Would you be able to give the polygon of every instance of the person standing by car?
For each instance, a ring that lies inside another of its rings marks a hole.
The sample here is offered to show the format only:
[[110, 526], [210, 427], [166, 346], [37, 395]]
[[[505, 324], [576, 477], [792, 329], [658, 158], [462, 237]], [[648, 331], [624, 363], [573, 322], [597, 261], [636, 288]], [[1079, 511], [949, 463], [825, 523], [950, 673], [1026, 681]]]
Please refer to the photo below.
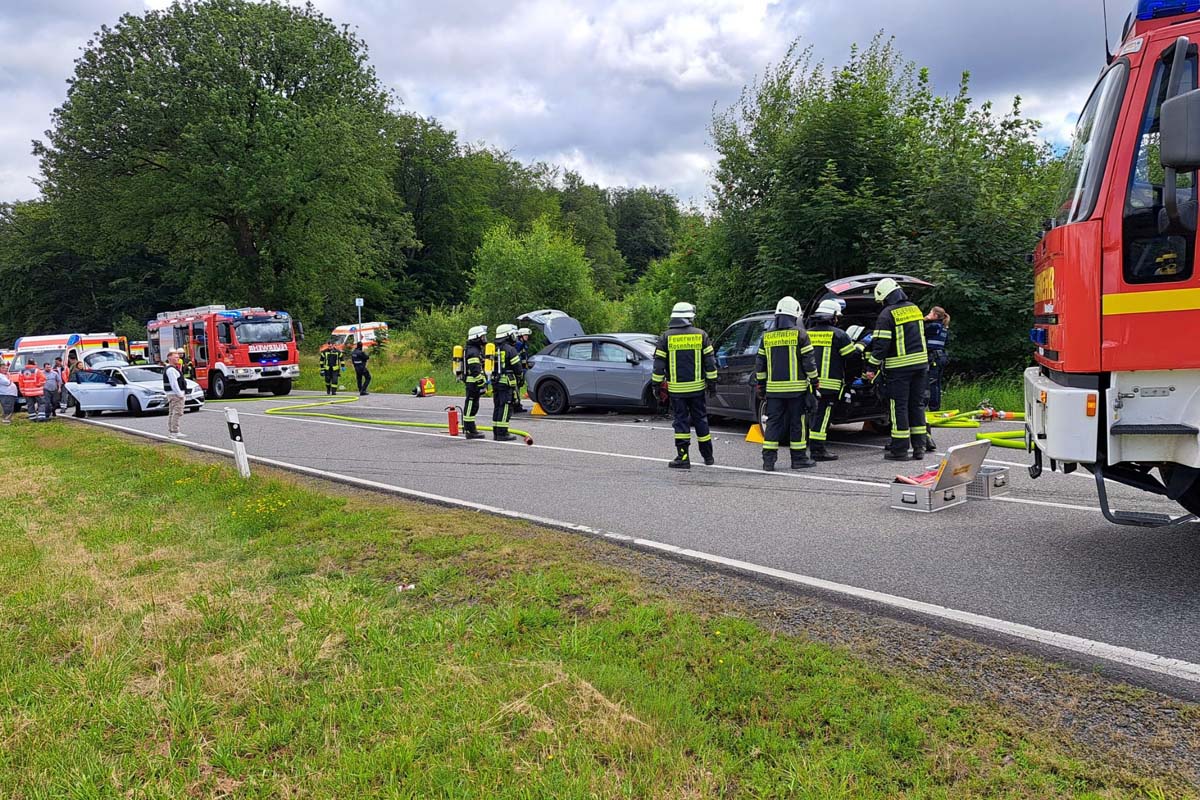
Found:
[[1, 423], [6, 425], [11, 424], [13, 414], [15, 410], [18, 396], [18, 388], [16, 382], [9, 373], [9, 367], [7, 363], [0, 362], [0, 411], [2, 411]]
[[38, 368], [35, 360], [30, 358], [20, 374], [18, 381], [21, 396], [25, 398], [30, 421], [39, 421], [45, 418], [43, 409], [45, 376], [43, 372]]
[[478, 431], [476, 420], [480, 404], [480, 399], [485, 392], [486, 378], [484, 366], [487, 326], [478, 325], [469, 329], [463, 355], [463, 378], [465, 385], [465, 399], [463, 413], [463, 425], [465, 438], [469, 440], [482, 439], [486, 437]]
[[59, 374], [61, 384], [59, 409], [63, 411], [67, 411], [68, 397], [66, 386], [69, 376], [69, 372], [61, 357], [55, 357], [53, 369]]
[[781, 438], [788, 435], [792, 469], [812, 468], [816, 463], [809, 457], [807, 438], [808, 414], [815, 410], [818, 385], [818, 372], [814, 356], [814, 348], [800, 321], [802, 311], [800, 303], [789, 295], [777, 303], [774, 328], [763, 335], [763, 342], [758, 354], [756, 374], [759, 400], [765, 399], [767, 420], [763, 449], [763, 470], [774, 472]]
[[43, 387], [44, 391], [44, 404], [45, 414], [48, 419], [57, 416], [63, 385], [60, 372], [53, 367], [50, 363], [46, 362], [43, 366], [43, 372], [45, 379]]
[[911, 442], [914, 461], [923, 459], [928, 445], [925, 415], [925, 394], [928, 377], [929, 357], [925, 336], [924, 318], [919, 308], [911, 302], [894, 279], [886, 278], [877, 284], [874, 293], [875, 301], [884, 307], [877, 321], [870, 349], [865, 356], [869, 364], [882, 369], [886, 384], [886, 396], [890, 407], [891, 427], [891, 442], [885, 454], [887, 460], [904, 460]]
[[947, 346], [949, 338], [950, 316], [941, 306], [933, 306], [925, 318], [924, 329], [929, 355], [929, 374], [928, 379], [929, 411], [941, 411], [942, 383], [943, 372], [948, 362]]
[[319, 368], [324, 378], [327, 395], [336, 395], [341, 374], [344, 370], [343, 359], [343, 353], [331, 344], [324, 344], [320, 352]]
[[510, 324], [501, 324], [496, 331], [496, 349], [493, 380], [493, 438], [497, 441], [509, 441], [517, 438], [508, 432], [512, 406], [513, 393], [523, 378], [524, 370], [515, 344], [517, 339], [517, 326]]
[[819, 389], [817, 393], [817, 409], [810, 419], [811, 456], [816, 461], [834, 461], [839, 457], [827, 451], [828, 430], [833, 410], [843, 395], [847, 379], [851, 377], [851, 367], [860, 362], [861, 346], [854, 343], [846, 332], [839, 327], [842, 306], [836, 299], [826, 299], [820, 303], [808, 328], [808, 336], [814, 348], [814, 356], [818, 371]]
[[715, 392], [717, 372], [714, 350], [706, 332], [694, 326], [695, 306], [686, 302], [679, 302], [673, 308], [668, 330], [659, 338], [655, 351], [652, 383], [661, 384], [665, 381], [674, 417], [673, 426], [677, 457], [669, 463], [669, 467], [677, 469], [691, 469], [690, 454], [691, 430], [695, 430], [699, 450], [705, 464], [710, 466], [715, 463], [712, 440], [707, 415], [706, 394]]
[[185, 434], [180, 431], [180, 422], [184, 415], [187, 386], [183, 371], [181, 352], [173, 349], [168, 355], [168, 362], [163, 374], [163, 389], [168, 401], [168, 437], [175, 439], [185, 438]]
[[350, 360], [355, 370], [357, 387], [360, 396], [364, 396], [368, 394], [368, 390], [371, 380], [371, 374], [367, 366], [369, 358], [368, 353], [364, 350], [362, 341], [360, 339], [356, 344], [350, 356]]

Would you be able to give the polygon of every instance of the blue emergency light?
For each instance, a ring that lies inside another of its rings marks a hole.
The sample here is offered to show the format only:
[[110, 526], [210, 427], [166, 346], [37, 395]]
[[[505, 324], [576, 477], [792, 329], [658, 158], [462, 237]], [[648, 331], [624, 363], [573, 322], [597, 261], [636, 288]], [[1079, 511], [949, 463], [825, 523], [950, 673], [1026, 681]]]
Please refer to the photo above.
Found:
[[1048, 344], [1048, 330], [1045, 328], [1033, 328], [1030, 332], [1030, 340], [1035, 346], [1044, 347]]
[[1138, 0], [1136, 18], [1142, 21], [1193, 13], [1200, 11], [1200, 0]]

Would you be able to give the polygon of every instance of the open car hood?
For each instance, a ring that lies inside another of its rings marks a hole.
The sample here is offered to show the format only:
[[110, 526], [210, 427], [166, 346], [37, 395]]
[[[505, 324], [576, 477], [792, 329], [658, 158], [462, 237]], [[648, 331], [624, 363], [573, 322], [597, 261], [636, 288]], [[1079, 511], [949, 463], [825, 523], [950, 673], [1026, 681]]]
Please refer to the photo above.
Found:
[[539, 328], [548, 343], [554, 342], [586, 335], [579, 322], [564, 312], [552, 309], [544, 309], [523, 314], [517, 318], [518, 322]]

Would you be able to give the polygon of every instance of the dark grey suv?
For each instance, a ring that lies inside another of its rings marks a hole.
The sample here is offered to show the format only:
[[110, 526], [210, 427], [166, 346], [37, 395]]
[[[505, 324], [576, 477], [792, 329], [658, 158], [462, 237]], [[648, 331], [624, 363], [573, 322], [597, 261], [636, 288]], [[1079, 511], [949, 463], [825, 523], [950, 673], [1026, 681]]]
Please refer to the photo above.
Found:
[[[744, 316], [732, 324], [714, 340], [718, 370], [717, 397], [709, 402], [710, 413], [731, 418], [752, 421], [761, 421], [762, 411], [756, 397], [755, 368], [764, 333], [774, 326], [774, 311], [766, 310]], [[875, 286], [885, 278], [895, 279], [914, 302], [918, 302], [922, 292], [933, 287], [931, 283], [911, 276], [873, 273], [834, 280], [828, 283], [810, 301], [805, 310], [805, 320], [809, 319], [821, 301], [832, 297], [846, 302], [842, 323], [847, 330], [860, 325], [868, 335], [872, 331], [880, 311], [873, 297]], [[832, 420], [834, 424], [864, 421], [888, 422], [886, 404], [881, 400], [875, 386], [861, 385], [849, 388], [843, 401], [836, 407]]]

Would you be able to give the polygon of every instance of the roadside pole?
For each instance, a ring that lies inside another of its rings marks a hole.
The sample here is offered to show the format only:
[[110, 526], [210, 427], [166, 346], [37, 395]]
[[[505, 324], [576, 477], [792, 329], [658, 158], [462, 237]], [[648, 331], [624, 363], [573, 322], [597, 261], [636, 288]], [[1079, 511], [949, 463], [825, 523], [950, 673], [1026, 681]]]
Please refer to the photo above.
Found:
[[362, 341], [362, 335], [361, 331], [362, 323], [362, 310], [364, 303], [363, 298], [359, 297], [354, 299], [357, 310], [358, 318], [358, 326], [355, 337], [356, 344]]
[[231, 440], [233, 444], [235, 461], [241, 478], [247, 479], [251, 477], [250, 466], [243, 438], [237, 410], [231, 407], [225, 407], [224, 412]]

